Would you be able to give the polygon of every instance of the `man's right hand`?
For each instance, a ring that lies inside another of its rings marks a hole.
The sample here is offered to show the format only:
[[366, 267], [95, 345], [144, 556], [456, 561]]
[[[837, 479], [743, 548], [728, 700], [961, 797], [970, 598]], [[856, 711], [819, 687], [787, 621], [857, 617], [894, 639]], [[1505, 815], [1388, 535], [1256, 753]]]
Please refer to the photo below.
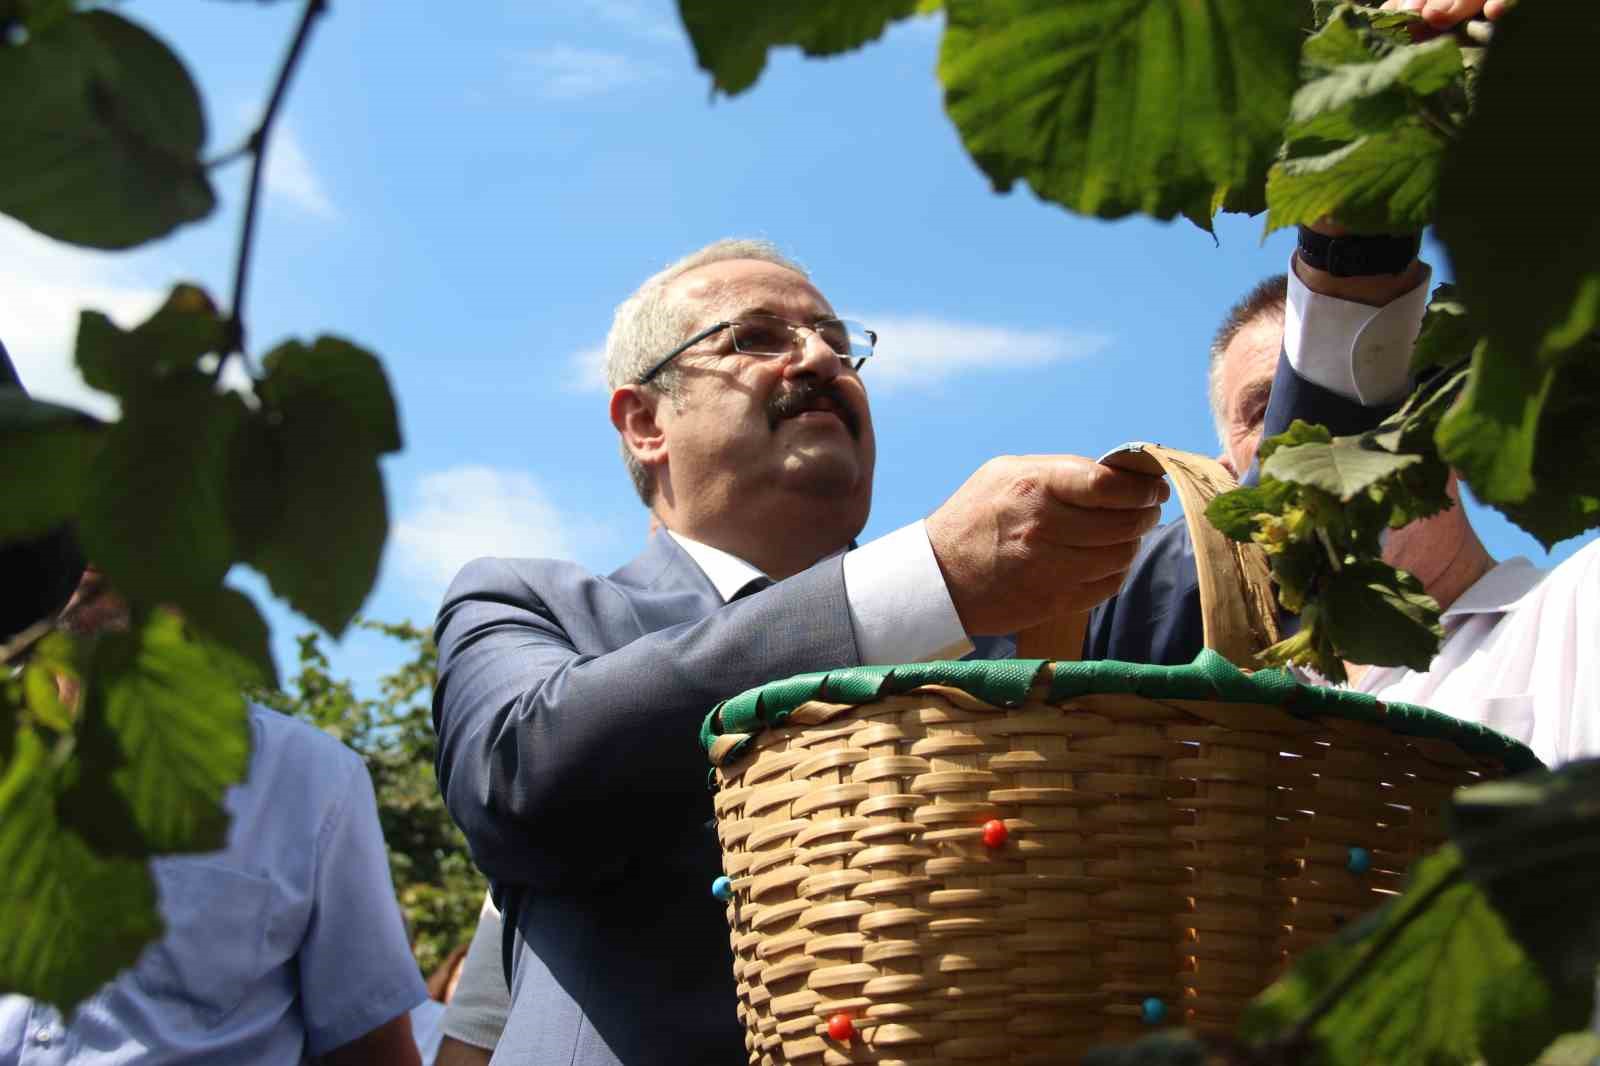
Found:
[[1088, 609], [1116, 593], [1136, 554], [1141, 536], [1156, 526], [1170, 489], [1162, 478], [1109, 468], [1086, 458], [1071, 456], [997, 457], [984, 465], [926, 521], [927, 534], [961, 622], [969, 635], [1008, 635], [1052, 618]]

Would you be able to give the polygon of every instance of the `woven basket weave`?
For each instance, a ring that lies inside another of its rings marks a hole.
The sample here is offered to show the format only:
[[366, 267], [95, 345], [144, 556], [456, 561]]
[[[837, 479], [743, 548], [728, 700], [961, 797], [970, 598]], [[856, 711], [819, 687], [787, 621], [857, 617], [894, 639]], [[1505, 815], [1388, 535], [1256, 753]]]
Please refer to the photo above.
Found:
[[[740, 1012], [751, 1063], [1063, 1063], [1098, 1043], [1139, 1036], [1154, 999], [1170, 1022], [1223, 1031], [1288, 960], [1399, 888], [1408, 863], [1443, 839], [1441, 811], [1455, 787], [1537, 764], [1527, 749], [1498, 734], [1426, 710], [1300, 686], [1280, 670], [1246, 675], [1212, 650], [1186, 668], [1012, 660], [853, 669], [780, 681], [727, 702], [708, 716], [702, 739], [715, 766], [717, 826], [734, 895], [728, 904]], [[1009, 832], [1000, 847], [985, 846], [982, 826], [998, 818]], [[853, 1019], [850, 1040], [830, 1037], [828, 1019], [843, 1012]], [[1207, 603], [1207, 641], [1215, 613]]]

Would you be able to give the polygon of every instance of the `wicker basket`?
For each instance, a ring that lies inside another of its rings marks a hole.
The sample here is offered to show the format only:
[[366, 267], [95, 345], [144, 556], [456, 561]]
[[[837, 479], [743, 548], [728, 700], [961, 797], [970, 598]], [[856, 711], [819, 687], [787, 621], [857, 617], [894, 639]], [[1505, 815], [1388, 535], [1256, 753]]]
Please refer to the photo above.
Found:
[[[780, 681], [725, 703], [708, 717], [703, 739], [713, 762], [739, 1003], [751, 1063], [1062, 1063], [1100, 1043], [1137, 1036], [1154, 1020], [1225, 1030], [1287, 960], [1398, 889], [1407, 863], [1442, 840], [1441, 810], [1455, 787], [1537, 763], [1526, 749], [1501, 735], [1429, 711], [1298, 685], [1280, 671], [1246, 674], [1211, 650], [1187, 668], [1008, 660], [846, 670]], [[1202, 565], [1209, 645], [1217, 597]], [[852, 1019], [845, 1040], [829, 1035], [829, 1020], [841, 1013]], [[1177, 475], [1188, 515], [1200, 513], [1191, 495]]]

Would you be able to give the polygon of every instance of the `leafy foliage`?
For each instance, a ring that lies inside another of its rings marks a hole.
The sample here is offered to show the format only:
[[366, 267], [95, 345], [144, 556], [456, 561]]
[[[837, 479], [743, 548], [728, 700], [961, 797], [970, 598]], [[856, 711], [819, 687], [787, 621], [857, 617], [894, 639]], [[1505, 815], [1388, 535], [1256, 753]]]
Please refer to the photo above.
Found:
[[1452, 805], [1452, 834], [1460, 845], [1466, 872], [1481, 888], [1553, 986], [1575, 994], [1592, 994], [1600, 958], [1600, 758], [1570, 763], [1559, 770], [1481, 785], [1460, 792]]
[[[276, 592], [335, 636], [343, 632], [373, 584], [387, 532], [387, 504], [377, 457], [401, 448], [395, 405], [382, 368], [373, 355], [340, 338], [321, 337], [310, 347], [292, 341], [266, 355], [258, 391], [263, 407], [242, 434], [231, 472], [235, 528], [244, 548], [242, 558], [265, 575]], [[310, 514], [331, 520], [308, 523]]]
[[0, 390], [0, 451], [12, 467], [33, 472], [38, 485], [30, 492], [11, 494], [0, 512], [0, 544], [24, 540], [54, 529], [81, 506], [81, 493], [102, 438], [98, 422], [89, 416], [64, 406], [32, 400], [12, 390]]
[[1558, 1001], [1541, 982], [1487, 898], [1463, 875], [1459, 853], [1450, 847], [1415, 864], [1406, 893], [1369, 922], [1306, 955], [1290, 974], [1259, 996], [1240, 1024], [1240, 1036], [1267, 1043], [1289, 1030], [1366, 957], [1370, 968], [1322, 1014], [1309, 1035], [1321, 1060], [1336, 1063], [1384, 1063], [1397, 1066], [1484, 1062], [1491, 1066], [1523, 1066], [1561, 1032], [1582, 1023], [1581, 1004]]
[[854, 49], [880, 37], [890, 23], [930, 9], [927, 3], [916, 0], [822, 0], [808, 3], [780, 2], [752, 5], [740, 0], [679, 0], [680, 15], [688, 30], [701, 68], [711, 73], [715, 88], [732, 96], [746, 90], [757, 80], [765, 65], [767, 50], [777, 46], [798, 45], [808, 56], [826, 56]]
[[359, 627], [390, 637], [406, 647], [411, 658], [396, 670], [379, 678], [377, 698], [358, 697], [353, 681], [334, 677], [316, 632], [299, 637], [299, 669], [286, 689], [263, 693], [260, 702], [322, 728], [361, 755], [371, 775], [397, 896], [413, 933], [415, 954], [424, 973], [430, 972], [457, 946], [468, 942], [476, 926], [485, 886], [469, 857], [465, 840], [446, 811], [434, 775], [436, 737], [432, 729], [430, 699], [437, 672], [437, 654], [428, 632], [405, 623], [391, 624], [361, 621]]
[[124, 847], [138, 846], [145, 854], [213, 851], [224, 846], [229, 819], [221, 803], [226, 788], [242, 779], [249, 760], [250, 738], [245, 700], [232, 679], [169, 611], [157, 611], [136, 620], [130, 633], [111, 633], [97, 639], [86, 672], [98, 682], [87, 687], [78, 722], [78, 783], [94, 783], [98, 788], [69, 791], [59, 806], [63, 822], [89, 839], [91, 832], [105, 833], [104, 788], [121, 798], [133, 821], [132, 832], [118, 834]]
[[183, 64], [162, 42], [123, 16], [102, 9], [30, 19], [25, 45], [0, 45], [0, 99], [28, 104], [8, 108], [7, 122], [0, 124], [0, 157], [9, 161], [0, 175], [0, 210], [48, 236], [100, 248], [125, 248], [166, 235], [177, 226], [207, 216], [216, 200], [199, 155], [206, 133], [200, 97]]
[[1600, 525], [1600, 492], [1591, 473], [1600, 458], [1600, 421], [1595, 418], [1594, 399], [1600, 392], [1600, 337], [1588, 337], [1566, 351], [1550, 354], [1542, 365], [1528, 366], [1507, 356], [1494, 338], [1482, 337], [1473, 348], [1471, 383], [1437, 428], [1437, 447], [1442, 458], [1461, 471], [1480, 499], [1496, 508], [1548, 546]]
[[1196, 4], [1156, 0], [1104, 0], [1094, 3], [1063, 3], [1053, 0], [947, 0], [947, 26], [939, 64], [947, 109], [969, 153], [1000, 192], [1025, 179], [1040, 197], [1085, 214], [1111, 219], [1139, 211], [1163, 219], [1183, 214], [1207, 228], [1217, 205], [1237, 210], [1259, 210], [1262, 186], [1294, 88], [1295, 57], [1306, 19], [1301, 5], [1225, 0]]
[[[226, 787], [242, 777], [250, 751], [243, 697], [171, 613], [157, 612], [136, 620], [131, 630], [85, 640], [57, 632], [41, 640], [21, 676], [0, 682], [0, 717], [10, 730], [0, 755], [0, 985], [62, 1004], [76, 1003], [134, 960], [145, 942], [161, 933], [154, 890], [144, 859], [154, 852], [210, 850], [221, 845], [228, 822], [220, 802]], [[60, 698], [56, 679], [62, 675], [83, 686], [81, 711]]]
[[[131, 630], [70, 636], [59, 619], [28, 619], [0, 660], [0, 989], [39, 996], [68, 1009], [132, 960], [161, 927], [145, 862], [153, 855], [213, 850], [223, 844], [229, 821], [221, 798], [248, 766], [249, 736], [242, 686], [277, 683], [267, 625], [252, 599], [221, 584], [235, 564], [252, 564], [293, 606], [336, 633], [344, 628], [372, 585], [388, 527], [379, 456], [401, 447], [393, 399], [377, 358], [341, 338], [280, 345], [245, 396], [219, 389], [224, 362], [242, 354], [242, 308], [251, 241], [242, 239], [230, 316], [198, 285], [177, 284], [162, 309], [127, 331], [94, 310], [82, 313], [75, 355], [86, 382], [117, 397], [122, 415], [109, 426], [69, 409], [0, 391], [1, 494], [0, 546], [70, 530], [130, 609]], [[0, 134], [9, 165], [0, 177], [0, 210], [49, 236], [105, 249], [135, 246], [208, 214], [215, 203], [201, 152], [206, 129], [200, 98], [183, 63], [157, 39], [120, 14], [57, 0], [0, 0], [0, 91], [13, 105]], [[322, 2], [307, 0], [262, 123], [247, 145], [255, 190], [271, 123]], [[73, 550], [50, 555], [63, 569], [46, 587], [71, 588]], [[256, 197], [245, 210], [246, 235], [253, 225]]]
[[1285, 134], [1284, 158], [1273, 167], [1267, 182], [1268, 230], [1333, 216], [1356, 230], [1419, 228], [1431, 220], [1440, 161], [1465, 109], [1461, 48], [1448, 36], [1414, 47], [1405, 34], [1379, 28], [1373, 12], [1342, 4], [1303, 46], [1303, 62], [1309, 78], [1295, 94]]
[[1413, 576], [1381, 562], [1380, 533], [1450, 507], [1446, 471], [1441, 463], [1413, 450], [1426, 419], [1437, 420], [1442, 405], [1436, 395], [1407, 407], [1376, 430], [1361, 437], [1333, 439], [1326, 430], [1296, 421], [1287, 432], [1261, 444], [1263, 484], [1217, 496], [1208, 508], [1208, 519], [1231, 538], [1256, 542], [1266, 551], [1284, 608], [1302, 613], [1300, 631], [1264, 651], [1263, 660], [1309, 667], [1332, 681], [1344, 680], [1346, 661], [1427, 669], [1441, 636], [1438, 607]]
[[1503, 354], [1525, 370], [1573, 346], [1600, 324], [1600, 215], [1590, 208], [1594, 188], [1592, 155], [1585, 137], [1573, 137], [1562, 119], [1573, 99], [1593, 84], [1595, 48], [1600, 44], [1600, 8], [1586, 0], [1542, 0], [1514, 8], [1497, 24], [1495, 38], [1484, 59], [1472, 118], [1447, 160], [1441, 177], [1437, 221], [1439, 235], [1448, 246], [1464, 300], [1482, 316], [1485, 328]]

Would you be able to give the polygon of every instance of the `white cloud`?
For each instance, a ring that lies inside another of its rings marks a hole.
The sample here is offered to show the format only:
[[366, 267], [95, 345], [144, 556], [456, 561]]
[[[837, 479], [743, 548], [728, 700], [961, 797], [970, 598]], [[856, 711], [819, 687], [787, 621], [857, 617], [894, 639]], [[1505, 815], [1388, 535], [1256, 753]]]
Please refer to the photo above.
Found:
[[268, 193], [317, 218], [334, 221], [338, 216], [338, 212], [328, 195], [293, 127], [279, 124], [272, 130], [263, 178]]
[[606, 390], [605, 357], [604, 344], [584, 348], [571, 354], [568, 360], [568, 374], [565, 384], [568, 391], [577, 392], [596, 392]]
[[584, 6], [591, 15], [635, 37], [647, 40], [665, 42], [681, 41], [684, 35], [676, 19], [651, 11], [639, 0], [585, 0]]
[[73, 356], [80, 310], [99, 310], [127, 329], [152, 313], [163, 301], [166, 291], [135, 282], [127, 265], [114, 254], [79, 249], [44, 238], [9, 218], [0, 218], [0, 341], [4, 342], [29, 392], [36, 397], [74, 405], [106, 418], [116, 415], [116, 400], [85, 385], [75, 366]]
[[520, 53], [518, 65], [513, 74], [514, 83], [530, 88], [543, 99], [554, 101], [574, 101], [606, 94], [653, 77], [657, 71], [653, 66], [630, 58], [622, 53], [564, 45], [555, 45]]
[[396, 521], [391, 540], [401, 572], [425, 596], [437, 598], [464, 564], [481, 556], [524, 557], [576, 557], [578, 547], [590, 548], [607, 534], [561, 512], [535, 480], [523, 472], [479, 466], [462, 466], [424, 475], [418, 480], [416, 505]]
[[933, 386], [957, 375], [986, 371], [1033, 368], [1090, 357], [1106, 348], [1111, 339], [1104, 335], [1059, 329], [1026, 329], [978, 324], [923, 315], [862, 315], [862, 319], [880, 334], [880, 340], [867, 372], [874, 388]]

